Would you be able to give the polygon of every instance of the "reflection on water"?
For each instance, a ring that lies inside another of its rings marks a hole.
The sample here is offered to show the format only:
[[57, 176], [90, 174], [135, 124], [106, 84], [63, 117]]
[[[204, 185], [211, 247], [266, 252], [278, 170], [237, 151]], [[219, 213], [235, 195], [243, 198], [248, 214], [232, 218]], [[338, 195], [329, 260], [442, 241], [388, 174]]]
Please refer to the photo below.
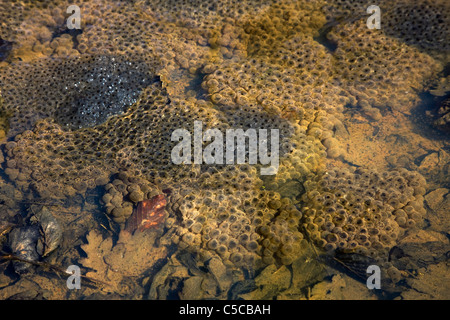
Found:
[[[381, 29], [368, 29], [365, 1], [220, 1], [212, 4], [202, 1], [84, 1], [80, 4], [80, 30], [68, 30], [66, 1], [52, 0], [45, 3], [15, 4], [0, 0], [0, 40], [0, 170], [0, 298], [5, 299], [336, 299], [449, 299], [450, 286], [444, 284], [448, 273], [449, 231], [448, 80], [448, 3], [443, 1], [381, 1]], [[65, 272], [80, 269], [80, 289], [72, 289], [78, 275]]]

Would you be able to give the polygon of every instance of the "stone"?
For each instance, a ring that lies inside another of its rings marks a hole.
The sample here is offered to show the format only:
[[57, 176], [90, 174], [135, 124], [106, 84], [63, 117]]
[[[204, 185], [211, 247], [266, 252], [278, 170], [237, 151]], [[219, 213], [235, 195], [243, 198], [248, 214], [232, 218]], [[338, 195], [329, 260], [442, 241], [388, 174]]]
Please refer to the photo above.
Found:
[[440, 205], [443, 201], [444, 200], [444, 196], [448, 194], [449, 190], [445, 188], [438, 188], [428, 193], [424, 198], [428, 206], [434, 211], [438, 211]]
[[59, 221], [54, 217], [47, 207], [43, 207], [33, 218], [40, 224], [41, 236], [38, 242], [37, 247], [39, 253], [44, 257], [48, 255], [53, 251], [59, 246], [62, 239], [63, 234], [63, 230], [61, 225]]
[[264, 269], [255, 279], [255, 285], [259, 288], [251, 292], [239, 296], [246, 300], [261, 300], [272, 299], [280, 293], [289, 288], [291, 281], [292, 276], [290, 270], [284, 265], [279, 268], [275, 265], [271, 264]]
[[422, 161], [419, 167], [419, 170], [422, 170], [427, 171], [432, 169], [436, 167], [439, 163], [439, 155], [437, 152], [433, 152], [425, 157]]
[[448, 232], [450, 226], [450, 222], [448, 218], [448, 209], [450, 206], [450, 196], [448, 196], [449, 189], [443, 188], [439, 188], [434, 190], [427, 194], [424, 198], [426, 203], [431, 210], [427, 210], [427, 215], [426, 217], [430, 225], [430, 229], [439, 232], [443, 231]]
[[292, 283], [291, 287], [298, 291], [301, 288], [312, 285], [313, 283], [327, 275], [326, 270], [316, 255], [316, 254], [309, 245], [304, 254], [292, 263]]
[[203, 277], [199, 276], [193, 276], [188, 278], [183, 281], [183, 288], [180, 294], [179, 295], [181, 300], [198, 300], [202, 298], [202, 293], [201, 286], [203, 281]]
[[232, 283], [232, 281], [231, 276], [227, 273], [227, 269], [220, 259], [218, 258], [212, 258], [209, 262], [207, 267], [217, 282], [221, 291], [227, 291], [230, 287]]
[[205, 296], [210, 297], [216, 297], [219, 289], [218, 286], [217, 281], [211, 276], [209, 277], [205, 277], [202, 282], [201, 286], [201, 290], [202, 290]]
[[332, 276], [331, 280], [327, 280], [317, 283], [311, 290], [308, 294], [307, 298], [313, 300], [372, 300], [377, 298], [372, 291], [368, 290], [365, 284], [359, 282], [345, 275], [336, 274]]
[[450, 285], [448, 276], [450, 269], [447, 262], [442, 262], [436, 265], [431, 265], [421, 272], [419, 272], [418, 276], [413, 278], [408, 279], [408, 285], [412, 288], [406, 291], [401, 294], [401, 297], [406, 300], [445, 300], [450, 298]]
[[417, 270], [424, 267], [444, 261], [447, 259], [447, 253], [450, 246], [448, 238], [441, 233], [428, 230], [415, 230], [401, 240], [391, 253], [390, 257], [392, 264], [401, 270], [410, 269]]

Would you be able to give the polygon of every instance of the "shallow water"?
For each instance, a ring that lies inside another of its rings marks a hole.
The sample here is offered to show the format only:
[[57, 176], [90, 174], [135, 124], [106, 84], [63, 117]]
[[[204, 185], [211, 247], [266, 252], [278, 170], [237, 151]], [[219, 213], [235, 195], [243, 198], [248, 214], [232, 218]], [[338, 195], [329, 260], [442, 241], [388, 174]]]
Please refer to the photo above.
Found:
[[[77, 10], [66, 13], [69, 2], [56, 0], [43, 4], [12, 4], [0, 0], [0, 45], [0, 228], [1, 234], [0, 299], [185, 299], [305, 300], [450, 299], [450, 284], [448, 278], [449, 238], [449, 73], [448, 22], [442, 13], [450, 10], [447, 2], [403, 1], [381, 1], [381, 29], [368, 29], [365, 1], [300, 1], [220, 1], [212, 5], [205, 1], [82, 1]], [[228, 138], [235, 128], [249, 135], [235, 141]], [[80, 19], [79, 29], [71, 29], [72, 23]], [[68, 268], [80, 274], [68, 275]]]

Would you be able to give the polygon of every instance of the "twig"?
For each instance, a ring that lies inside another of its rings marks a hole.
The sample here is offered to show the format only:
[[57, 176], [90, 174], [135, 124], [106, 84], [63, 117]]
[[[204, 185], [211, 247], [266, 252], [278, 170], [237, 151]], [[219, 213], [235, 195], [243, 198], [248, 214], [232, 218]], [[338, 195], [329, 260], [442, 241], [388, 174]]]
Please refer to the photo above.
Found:
[[362, 274], [358, 272], [354, 269], [348, 265], [344, 262], [335, 257], [332, 258], [332, 259], [339, 263], [342, 266], [353, 274], [357, 276], [359, 278], [363, 280], [367, 280], [365, 278], [360, 275]]
[[19, 202], [25, 204], [35, 205], [52, 206], [61, 206], [64, 204], [60, 203], [56, 203], [42, 202], [38, 200], [21, 200], [17, 202]]
[[[17, 261], [31, 264], [37, 266], [49, 269], [57, 274], [62, 273], [66, 275], [70, 275], [70, 274], [66, 272], [67, 271], [63, 269], [58, 266], [44, 262], [34, 261], [26, 259], [21, 258], [15, 255], [6, 253], [2, 251], [0, 251], [2, 255], [1, 257], [0, 255], [0, 260], [6, 260]], [[104, 285], [109, 286], [109, 284], [100, 280], [89, 277], [84, 275], [80, 275], [81, 278], [86, 280], [90, 282]]]

